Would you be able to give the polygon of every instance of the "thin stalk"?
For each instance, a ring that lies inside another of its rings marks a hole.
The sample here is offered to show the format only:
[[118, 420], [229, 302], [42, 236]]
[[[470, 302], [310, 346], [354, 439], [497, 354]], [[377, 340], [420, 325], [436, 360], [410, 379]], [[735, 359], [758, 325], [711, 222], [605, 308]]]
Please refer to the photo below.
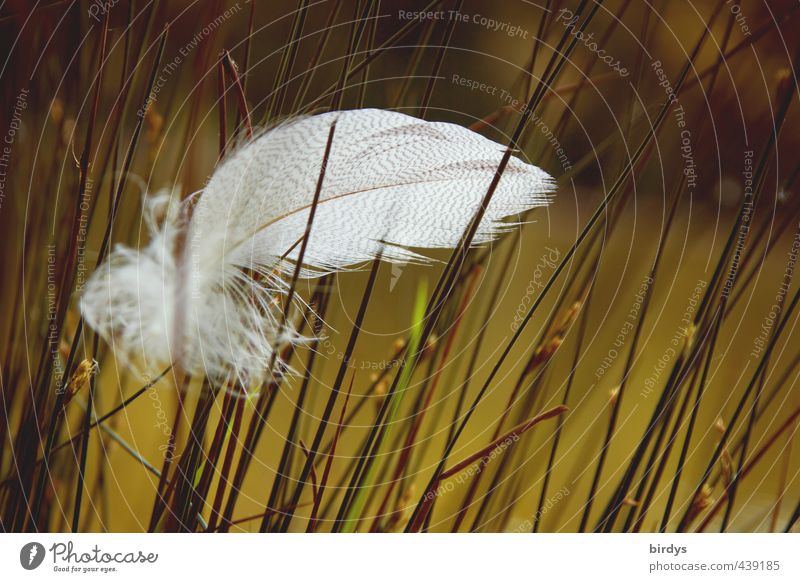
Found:
[[294, 511], [298, 504], [303, 490], [312, 468], [326, 428], [331, 415], [342, 383], [350, 362], [367, 310], [380, 263], [380, 254], [373, 262], [369, 277], [341, 364], [313, 441], [308, 456], [301, 472], [299, 480], [294, 490], [289, 507], [278, 531], [283, 532], [287, 531], [294, 515]]

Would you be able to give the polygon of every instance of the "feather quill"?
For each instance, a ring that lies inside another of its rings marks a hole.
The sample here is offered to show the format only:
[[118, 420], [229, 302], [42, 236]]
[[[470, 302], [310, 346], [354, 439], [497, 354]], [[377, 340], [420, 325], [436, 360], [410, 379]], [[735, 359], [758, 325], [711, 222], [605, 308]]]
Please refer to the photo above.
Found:
[[[333, 112], [287, 121], [233, 152], [216, 169], [202, 192], [179, 204], [174, 196], [154, 196], [146, 204], [145, 217], [150, 233], [149, 243], [138, 251], [118, 246], [87, 282], [79, 304], [86, 323], [130, 360], [141, 358], [148, 370], [172, 361], [191, 373], [218, 379], [237, 378], [245, 387], [265, 380], [274, 351], [284, 343], [303, 341], [290, 325], [282, 326], [275, 298], [288, 292], [288, 276], [293, 273], [319, 179], [324, 153], [334, 121], [335, 127], [312, 227], [299, 273], [304, 279], [352, 268], [378, 257], [391, 262], [428, 262], [419, 249], [454, 248], [478, 208], [506, 148], [455, 124], [423, 121], [397, 112], [366, 109]], [[504, 220], [548, 203], [555, 182], [540, 169], [513, 157], [505, 170], [472, 244], [487, 243], [516, 224]]]

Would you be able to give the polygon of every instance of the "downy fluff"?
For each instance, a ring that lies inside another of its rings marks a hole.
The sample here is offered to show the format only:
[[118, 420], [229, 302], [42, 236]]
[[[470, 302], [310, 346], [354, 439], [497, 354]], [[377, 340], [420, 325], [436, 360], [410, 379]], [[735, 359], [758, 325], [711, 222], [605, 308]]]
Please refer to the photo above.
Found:
[[[288, 323], [279, 335], [281, 312], [275, 298], [287, 292], [317, 184], [331, 125], [336, 120], [330, 155], [300, 275], [307, 278], [360, 265], [382, 252], [383, 261], [423, 262], [427, 259], [412, 248], [451, 248], [457, 245], [486, 192], [506, 148], [458, 125], [419, 120], [396, 112], [369, 109], [326, 113], [283, 123], [235, 151], [216, 170], [202, 192], [180, 203], [176, 196], [155, 196], [146, 204], [145, 218], [150, 230], [150, 242], [139, 251], [118, 246], [87, 283], [79, 305], [85, 320], [118, 352], [150, 369], [172, 362], [191, 373], [219, 380], [237, 378], [245, 387], [265, 380], [273, 352], [287, 342], [302, 341]], [[547, 203], [555, 184], [541, 169], [512, 157], [474, 238], [474, 244], [486, 243], [515, 224], [503, 220]]]

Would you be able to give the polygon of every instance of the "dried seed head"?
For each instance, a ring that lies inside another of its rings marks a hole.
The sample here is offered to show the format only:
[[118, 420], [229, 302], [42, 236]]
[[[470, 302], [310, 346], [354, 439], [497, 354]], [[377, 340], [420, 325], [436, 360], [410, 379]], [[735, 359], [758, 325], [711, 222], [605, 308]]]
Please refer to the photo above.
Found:
[[60, 123], [63, 119], [64, 110], [62, 100], [55, 98], [50, 109], [50, 117], [52, 121], [56, 125]]
[[416, 484], [412, 482], [398, 500], [393, 513], [387, 525], [386, 532], [398, 532], [402, 531], [402, 525], [408, 522], [411, 516], [417, 496], [417, 489]]
[[685, 329], [684, 346], [686, 348], [690, 347], [693, 345], [697, 330], [697, 326], [693, 323]]
[[617, 404], [619, 396], [620, 388], [618, 385], [617, 387], [613, 388], [609, 391], [609, 402], [611, 406], [615, 406]]
[[565, 313], [560, 322], [559, 329], [563, 330], [570, 326], [573, 323], [583, 304], [583, 300], [578, 300], [573, 303]]
[[[733, 474], [733, 461], [727, 448], [728, 447], [723, 447], [722, 453], [719, 461], [722, 478], [723, 478], [726, 484], [730, 484]], [[722, 435], [726, 432], [726, 427], [721, 417], [718, 417], [714, 425], [714, 429]]]
[[708, 484], [704, 484], [701, 490], [700, 494], [699, 499], [696, 500], [702, 510], [712, 505], [715, 500], [712, 496], [713, 491], [712, 487]]
[[407, 488], [399, 500], [398, 507], [401, 508], [409, 504], [417, 499], [417, 487], [415, 482], [412, 482]]
[[563, 337], [559, 334], [557, 334], [547, 343], [537, 348], [527, 365], [525, 371], [526, 374], [531, 373], [535, 368], [549, 359], [560, 346], [563, 342]]
[[375, 400], [375, 404], [376, 410], [380, 410], [386, 397], [388, 389], [388, 384], [386, 380], [380, 380], [375, 386], [374, 392]]
[[439, 340], [438, 336], [432, 332], [427, 340], [421, 356], [423, 358], [431, 357], [435, 350]]
[[147, 130], [145, 135], [146, 139], [149, 143], [155, 143], [161, 135], [162, 130], [164, 123], [164, 117], [156, 111], [154, 107], [150, 107], [147, 111], [145, 118], [147, 125]]
[[70, 344], [63, 340], [59, 344], [59, 354], [64, 360], [68, 359], [71, 348]]
[[720, 459], [721, 474], [727, 486], [732, 482], [734, 469], [733, 468], [733, 461], [727, 448], [724, 448], [722, 452]]
[[790, 69], [786, 68], [781, 68], [776, 74], [776, 95], [780, 96], [786, 93], [789, 88], [789, 84], [792, 82], [792, 73]]
[[65, 145], [69, 145], [71, 142], [71, 137], [74, 131], [76, 123], [74, 118], [68, 118], [63, 121], [61, 136], [62, 142]]
[[706, 482], [703, 486], [694, 499], [688, 513], [688, 518], [687, 522], [691, 523], [700, 513], [713, 504], [715, 500], [712, 496], [713, 489]]
[[63, 405], [66, 406], [78, 391], [82, 389], [85, 384], [87, 384], [91, 377], [97, 373], [98, 367], [98, 363], [94, 360], [83, 359], [78, 365], [65, 390]]

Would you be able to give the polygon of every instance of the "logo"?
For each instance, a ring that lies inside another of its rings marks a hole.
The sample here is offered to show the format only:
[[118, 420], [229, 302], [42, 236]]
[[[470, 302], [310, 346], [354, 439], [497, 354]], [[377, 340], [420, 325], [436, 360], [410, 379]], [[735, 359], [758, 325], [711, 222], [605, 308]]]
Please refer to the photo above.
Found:
[[45, 549], [43, 545], [37, 542], [30, 542], [23, 546], [20, 552], [20, 562], [23, 568], [27, 570], [33, 570], [40, 566], [45, 557]]

